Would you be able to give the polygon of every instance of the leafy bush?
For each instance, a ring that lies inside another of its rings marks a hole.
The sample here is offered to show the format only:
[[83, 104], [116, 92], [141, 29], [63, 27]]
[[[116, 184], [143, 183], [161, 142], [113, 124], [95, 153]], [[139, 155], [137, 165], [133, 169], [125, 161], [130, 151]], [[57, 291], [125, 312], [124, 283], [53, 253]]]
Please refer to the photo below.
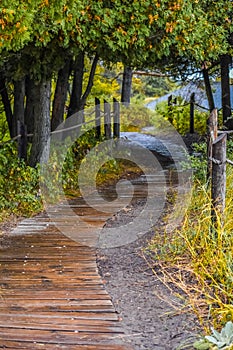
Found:
[[204, 337], [206, 338], [197, 341], [193, 344], [194, 348], [198, 350], [204, 350], [213, 349], [218, 350], [220, 349], [225, 350], [229, 350], [233, 348], [233, 323], [230, 321], [226, 323], [226, 325], [222, 328], [221, 332], [219, 332], [212, 327], [211, 326], [212, 334], [210, 335]]
[[[99, 164], [99, 158], [101, 158], [103, 150], [102, 141], [104, 141], [104, 137], [100, 140], [96, 140], [95, 135], [95, 129], [88, 131], [81, 136], [73, 145], [68, 151], [66, 157], [65, 161], [63, 165], [62, 180], [65, 193], [69, 194], [73, 192], [77, 194], [79, 193], [79, 185], [78, 180], [79, 170], [81, 163], [86, 161], [85, 157], [92, 149], [93, 153], [92, 158], [92, 162], [96, 161], [96, 164]], [[107, 183], [111, 182], [116, 182], [120, 178], [130, 171], [136, 174], [140, 172], [140, 169], [134, 164], [130, 162], [119, 159], [111, 159], [106, 162], [98, 169], [98, 173], [94, 175], [96, 175], [96, 183], [97, 187], [102, 186]], [[87, 173], [85, 178], [88, 179], [93, 174]], [[108, 154], [110, 152], [108, 148], [106, 150]], [[101, 149], [97, 146], [101, 144]], [[93, 170], [95, 168], [93, 162]], [[90, 169], [86, 170], [90, 172]]]
[[78, 139], [67, 152], [65, 161], [63, 165], [62, 173], [62, 177], [63, 187], [66, 192], [72, 190], [76, 191], [79, 189], [78, 180], [78, 172], [80, 165], [82, 161], [90, 150], [94, 148], [102, 139], [98, 141], [95, 136], [95, 130], [91, 129], [85, 133], [80, 137]]
[[5, 143], [0, 150], [0, 208], [1, 212], [11, 212], [20, 215], [29, 215], [41, 209], [42, 207], [41, 201], [38, 195], [38, 170], [27, 166], [24, 161], [18, 159], [17, 155], [17, 151], [14, 143]]
[[[178, 104], [169, 106], [167, 102], [162, 102], [156, 105], [156, 114], [163, 116], [167, 120], [172, 123], [176, 130], [182, 135], [184, 135], [189, 132], [190, 126], [190, 104], [184, 104], [184, 102], [181, 98], [177, 98]], [[206, 131], [206, 127], [207, 123], [208, 113], [201, 112], [195, 108], [194, 121], [194, 126], [195, 132], [203, 135]]]
[[129, 108], [127, 107], [121, 106], [121, 131], [139, 131], [143, 128], [152, 125], [152, 120], [153, 112], [148, 109], [144, 106], [135, 104], [136, 105], [131, 104]]
[[188, 169], [190, 166], [190, 162], [193, 171], [194, 181], [199, 181], [204, 184], [207, 178], [207, 144], [206, 142], [202, 142], [200, 143], [196, 143], [192, 144], [193, 154], [188, 157], [189, 161], [187, 165], [184, 162], [182, 165], [185, 170], [188, 165]]

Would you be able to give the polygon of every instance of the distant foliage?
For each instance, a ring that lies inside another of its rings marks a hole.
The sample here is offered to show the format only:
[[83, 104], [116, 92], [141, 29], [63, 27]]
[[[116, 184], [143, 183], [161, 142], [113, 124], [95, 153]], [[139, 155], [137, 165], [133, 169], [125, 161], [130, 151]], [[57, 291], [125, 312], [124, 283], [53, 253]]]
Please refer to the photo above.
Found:
[[[156, 107], [156, 113], [172, 123], [172, 124], [180, 134], [184, 135], [189, 132], [190, 124], [190, 105], [185, 103], [179, 98], [177, 98], [177, 105], [168, 106], [168, 102], [163, 102], [159, 103]], [[209, 113], [201, 112], [195, 108], [194, 125], [195, 132], [201, 134], [205, 134], [207, 122], [208, 114]]]
[[170, 92], [175, 89], [176, 85], [173, 81], [167, 78], [163, 77], [149, 76], [144, 76], [136, 75], [133, 77], [132, 86], [132, 95], [134, 96], [141, 95], [149, 97], [159, 97], [165, 95], [165, 94]]

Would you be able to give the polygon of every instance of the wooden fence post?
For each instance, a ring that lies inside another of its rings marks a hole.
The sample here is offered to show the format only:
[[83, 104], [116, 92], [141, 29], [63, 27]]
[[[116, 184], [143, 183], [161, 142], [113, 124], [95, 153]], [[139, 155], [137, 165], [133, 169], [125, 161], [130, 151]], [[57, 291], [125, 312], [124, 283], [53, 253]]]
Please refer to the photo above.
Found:
[[223, 218], [222, 218], [225, 207], [226, 183], [226, 153], [227, 135], [225, 132], [216, 138], [212, 145], [212, 185], [211, 189], [212, 205], [213, 206], [212, 213], [212, 222], [216, 224], [217, 214], [219, 214], [223, 224]]
[[172, 104], [172, 100], [173, 96], [171, 95], [169, 95], [168, 98], [168, 106], [171, 106]]
[[116, 138], [120, 138], [120, 105], [118, 101], [114, 98], [113, 101], [113, 116], [114, 120], [113, 129], [113, 137]]
[[109, 103], [105, 101], [104, 102], [104, 134], [106, 139], [110, 139], [111, 137], [111, 107]]
[[190, 134], [193, 134], [194, 132], [194, 116], [195, 100], [195, 93], [192, 93], [190, 97]]
[[207, 123], [208, 127], [207, 134], [207, 155], [208, 159], [207, 172], [207, 181], [211, 178], [212, 174], [212, 145], [215, 140], [216, 140], [218, 133], [218, 111], [219, 110], [215, 109], [210, 113]]
[[95, 98], [95, 134], [97, 139], [99, 140], [101, 136], [101, 121], [100, 104], [100, 100], [97, 98]]
[[17, 135], [20, 135], [18, 139], [18, 155], [19, 159], [24, 159], [26, 162], [27, 158], [27, 132], [26, 125], [19, 121], [17, 123]]
[[173, 120], [172, 115], [172, 101], [173, 97], [174, 96], [170, 95], [168, 97], [168, 120], [172, 125]]

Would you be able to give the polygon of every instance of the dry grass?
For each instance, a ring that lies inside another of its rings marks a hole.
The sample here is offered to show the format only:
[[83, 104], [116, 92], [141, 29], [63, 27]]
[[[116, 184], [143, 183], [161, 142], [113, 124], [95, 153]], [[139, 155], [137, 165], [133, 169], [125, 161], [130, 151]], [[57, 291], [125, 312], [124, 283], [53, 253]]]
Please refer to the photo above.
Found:
[[192, 309], [206, 333], [209, 329], [210, 325], [219, 328], [228, 321], [233, 319], [233, 178], [232, 169], [228, 169], [227, 180], [227, 191], [226, 208], [224, 216], [224, 224], [221, 225], [219, 216], [217, 222], [217, 226], [213, 229], [211, 222], [211, 205], [209, 189], [197, 182], [193, 189], [193, 194], [191, 204], [187, 211], [182, 227], [174, 232], [157, 232], [154, 239], [149, 246], [149, 250], [155, 262], [153, 266], [153, 270], [157, 277], [170, 288], [176, 291], [182, 300], [182, 311]]

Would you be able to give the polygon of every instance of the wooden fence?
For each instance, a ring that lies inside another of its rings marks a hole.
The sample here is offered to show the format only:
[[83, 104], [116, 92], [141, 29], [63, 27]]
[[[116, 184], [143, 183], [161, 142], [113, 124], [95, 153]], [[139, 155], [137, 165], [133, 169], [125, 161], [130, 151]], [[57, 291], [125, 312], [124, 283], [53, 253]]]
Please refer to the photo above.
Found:
[[208, 178], [211, 182], [211, 189], [212, 211], [212, 222], [215, 223], [219, 214], [223, 225], [224, 219], [224, 214], [226, 194], [226, 163], [233, 165], [233, 162], [227, 158], [227, 135], [233, 133], [233, 131], [218, 131], [218, 110], [214, 109], [210, 114], [208, 121]]
[[[189, 133], [192, 134], [195, 132], [195, 106], [199, 107], [199, 108], [207, 111], [210, 110], [196, 103], [195, 97], [195, 93], [193, 92], [190, 96], [189, 102], [186, 103], [181, 105], [181, 107], [187, 106], [188, 105], [190, 106], [189, 113]], [[168, 100], [168, 106], [178, 106], [177, 103], [177, 96], [173, 97], [173, 95], [169, 95]], [[169, 121], [172, 123], [172, 120]]]
[[[104, 124], [104, 135], [106, 139], [115, 138], [119, 138], [120, 136], [120, 103], [115, 99], [113, 99], [112, 108], [112, 112], [111, 109], [111, 104], [108, 102], [104, 100], [104, 110], [102, 113]], [[101, 137], [101, 119], [100, 100], [97, 98], [95, 98], [95, 115], [96, 127], [95, 125], [96, 131], [96, 137], [99, 138]]]
[[[95, 134], [97, 139], [100, 139], [103, 134], [106, 139], [116, 138], [120, 138], [120, 103], [114, 98], [112, 104], [104, 100], [104, 111], [101, 110], [101, 104], [99, 99], [95, 97], [95, 106], [93, 111], [87, 115], [89, 117], [94, 115], [94, 118], [90, 120], [86, 120], [85, 111], [84, 112], [83, 121], [79, 126], [77, 123], [77, 128], [88, 124], [92, 124], [95, 129]], [[13, 139], [18, 141], [18, 158], [26, 160], [27, 156], [27, 150], [28, 138], [33, 136], [33, 134], [27, 134], [27, 130], [26, 126], [22, 122], [18, 122], [17, 136]], [[63, 132], [63, 130], [58, 130], [51, 132], [51, 136], [54, 133]]]
[[[224, 219], [224, 214], [226, 194], [226, 163], [233, 165], [233, 162], [227, 158], [227, 134], [233, 134], [233, 131], [222, 131], [218, 130], [218, 110], [214, 109], [210, 114], [207, 123], [207, 151], [208, 155], [207, 158], [208, 162], [207, 169], [207, 179], [211, 184], [211, 196], [212, 208], [211, 215], [213, 224], [215, 224], [218, 216], [219, 216], [223, 225]], [[190, 105], [190, 120], [189, 131], [191, 134], [195, 132], [194, 121], [194, 110], [196, 104], [199, 108], [204, 108], [195, 103], [195, 93], [192, 93], [190, 97], [190, 101], [183, 106]], [[177, 105], [177, 98], [175, 98], [171, 94], [168, 98], [168, 106], [173, 106]]]

